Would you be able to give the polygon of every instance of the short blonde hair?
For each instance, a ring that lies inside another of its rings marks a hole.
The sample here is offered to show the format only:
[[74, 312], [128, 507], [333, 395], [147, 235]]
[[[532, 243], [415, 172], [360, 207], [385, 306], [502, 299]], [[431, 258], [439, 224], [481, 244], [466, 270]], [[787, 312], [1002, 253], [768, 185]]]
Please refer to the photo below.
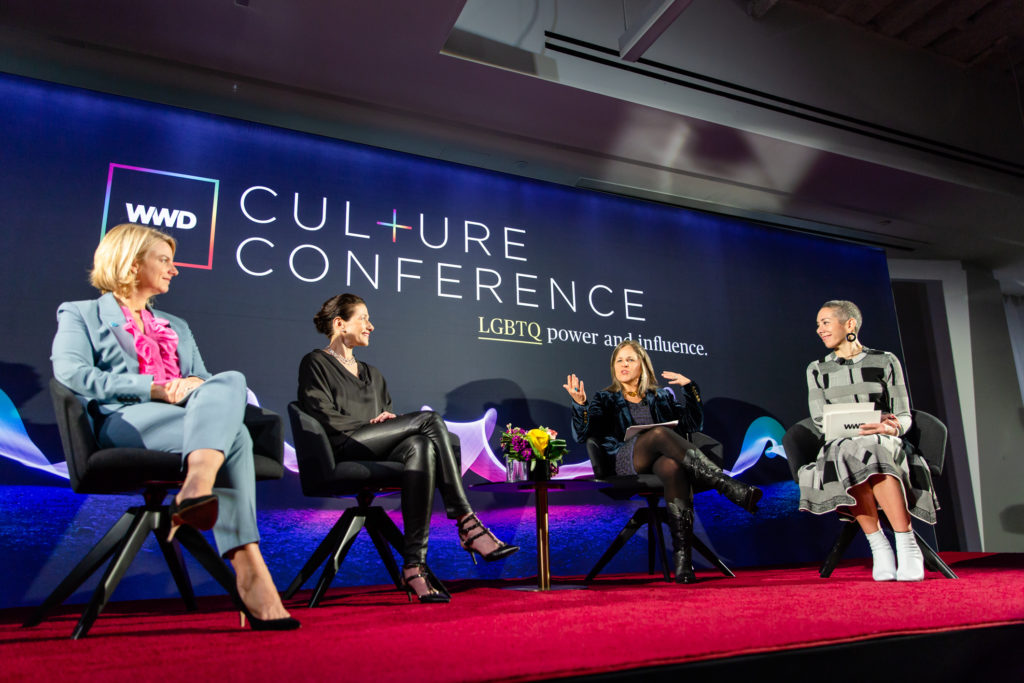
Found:
[[134, 276], [131, 270], [133, 265], [140, 261], [156, 242], [163, 241], [169, 245], [173, 254], [176, 249], [176, 242], [173, 237], [153, 228], [131, 223], [122, 223], [108, 230], [95, 251], [93, 267], [90, 273], [90, 283], [104, 294], [112, 293], [127, 297], [133, 294], [136, 286]]
[[834, 311], [840, 324], [845, 324], [848, 319], [854, 319], [856, 324], [855, 331], [858, 335], [861, 330], [863, 318], [860, 309], [852, 301], [844, 300], [831, 300], [824, 303], [820, 308], [828, 308]]
[[631, 347], [636, 353], [642, 365], [642, 370], [640, 380], [638, 384], [638, 395], [643, 396], [650, 390], [658, 386], [651, 361], [646, 351], [637, 341], [630, 339], [625, 339], [613, 349], [610, 362], [610, 368], [612, 379], [612, 383], [605, 391], [621, 392], [623, 388], [622, 384], [617, 378], [615, 370], [615, 360], [620, 351], [627, 346]]

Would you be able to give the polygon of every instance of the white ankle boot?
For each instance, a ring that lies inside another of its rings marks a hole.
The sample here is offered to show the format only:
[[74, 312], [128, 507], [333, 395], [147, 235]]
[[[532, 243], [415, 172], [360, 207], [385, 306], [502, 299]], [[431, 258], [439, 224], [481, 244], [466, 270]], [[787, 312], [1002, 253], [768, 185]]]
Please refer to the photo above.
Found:
[[912, 530], [905, 532], [895, 532], [896, 553], [898, 558], [898, 570], [896, 576], [897, 581], [922, 581], [924, 576], [923, 556], [918, 546]]
[[879, 530], [866, 536], [871, 549], [873, 560], [872, 576], [875, 581], [891, 581], [897, 579], [896, 560], [892, 548], [883, 531]]

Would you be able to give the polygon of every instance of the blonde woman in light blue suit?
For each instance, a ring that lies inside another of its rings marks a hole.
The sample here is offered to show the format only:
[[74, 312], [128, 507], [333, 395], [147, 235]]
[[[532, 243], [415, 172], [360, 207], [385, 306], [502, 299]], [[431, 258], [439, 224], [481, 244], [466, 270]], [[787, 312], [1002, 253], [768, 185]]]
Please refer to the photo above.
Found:
[[[235, 568], [238, 590], [254, 629], [281, 630], [299, 627], [283, 606], [261, 554], [256, 523], [255, 480], [251, 439], [243, 422], [246, 399], [245, 376], [233, 371], [212, 375], [207, 371], [189, 326], [182, 319], [150, 308], [151, 297], [168, 292], [170, 281], [179, 273], [172, 262], [176, 244], [172, 237], [148, 227], [125, 223], [110, 230], [95, 251], [91, 282], [103, 293], [98, 299], [63, 303], [58, 309], [58, 328], [51, 355], [55, 378], [76, 393], [87, 405], [101, 447], [138, 447], [182, 453], [185, 479], [170, 508], [172, 517], [171, 538], [182, 523], [213, 532], [219, 549]], [[223, 468], [231, 486], [212, 488], [219, 469]]]

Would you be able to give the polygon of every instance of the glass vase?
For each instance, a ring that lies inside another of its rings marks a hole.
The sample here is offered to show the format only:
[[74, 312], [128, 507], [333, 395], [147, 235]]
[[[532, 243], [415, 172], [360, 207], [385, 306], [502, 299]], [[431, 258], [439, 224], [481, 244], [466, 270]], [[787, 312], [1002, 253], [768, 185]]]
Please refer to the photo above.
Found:
[[506, 482], [518, 482], [527, 480], [527, 463], [520, 460], [506, 460]]

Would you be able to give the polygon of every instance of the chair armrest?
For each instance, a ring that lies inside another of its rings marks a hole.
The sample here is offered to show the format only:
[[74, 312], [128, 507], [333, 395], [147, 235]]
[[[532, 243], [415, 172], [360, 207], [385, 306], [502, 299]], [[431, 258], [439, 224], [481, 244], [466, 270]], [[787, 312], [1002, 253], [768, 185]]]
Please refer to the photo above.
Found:
[[245, 408], [244, 423], [252, 437], [254, 454], [266, 457], [278, 463], [283, 463], [283, 426], [281, 417], [277, 413], [248, 403]]
[[689, 441], [698, 447], [701, 452], [721, 468], [724, 464], [724, 447], [719, 441], [701, 432], [693, 432], [688, 437]]
[[819, 451], [824, 444], [824, 437], [818, 430], [811, 418], [805, 418], [788, 429], [783, 437], [783, 447], [785, 451], [788, 464], [794, 481], [798, 481], [798, 473], [801, 468], [815, 460]]
[[933, 476], [940, 476], [943, 470], [948, 431], [945, 425], [936, 417], [924, 411], [914, 410], [912, 414], [912, 426], [905, 436], [906, 439], [926, 461]]
[[281, 417], [276, 413], [257, 406], [247, 405], [243, 419], [253, 443], [253, 452], [256, 468], [256, 479], [260, 481], [281, 479], [284, 474], [283, 426]]
[[332, 446], [322, 425], [314, 418], [302, 410], [298, 403], [293, 401], [287, 406], [292, 432], [301, 485], [305, 495], [321, 495], [324, 485], [334, 480], [336, 463]]
[[590, 437], [586, 442], [586, 448], [596, 479], [605, 479], [615, 474], [614, 465], [610, 458], [604, 450], [599, 440]]
[[99, 449], [91, 423], [81, 399], [67, 387], [52, 377], [49, 384], [50, 392], [72, 489], [79, 490], [82, 475], [87, 469], [86, 464], [90, 455]]

